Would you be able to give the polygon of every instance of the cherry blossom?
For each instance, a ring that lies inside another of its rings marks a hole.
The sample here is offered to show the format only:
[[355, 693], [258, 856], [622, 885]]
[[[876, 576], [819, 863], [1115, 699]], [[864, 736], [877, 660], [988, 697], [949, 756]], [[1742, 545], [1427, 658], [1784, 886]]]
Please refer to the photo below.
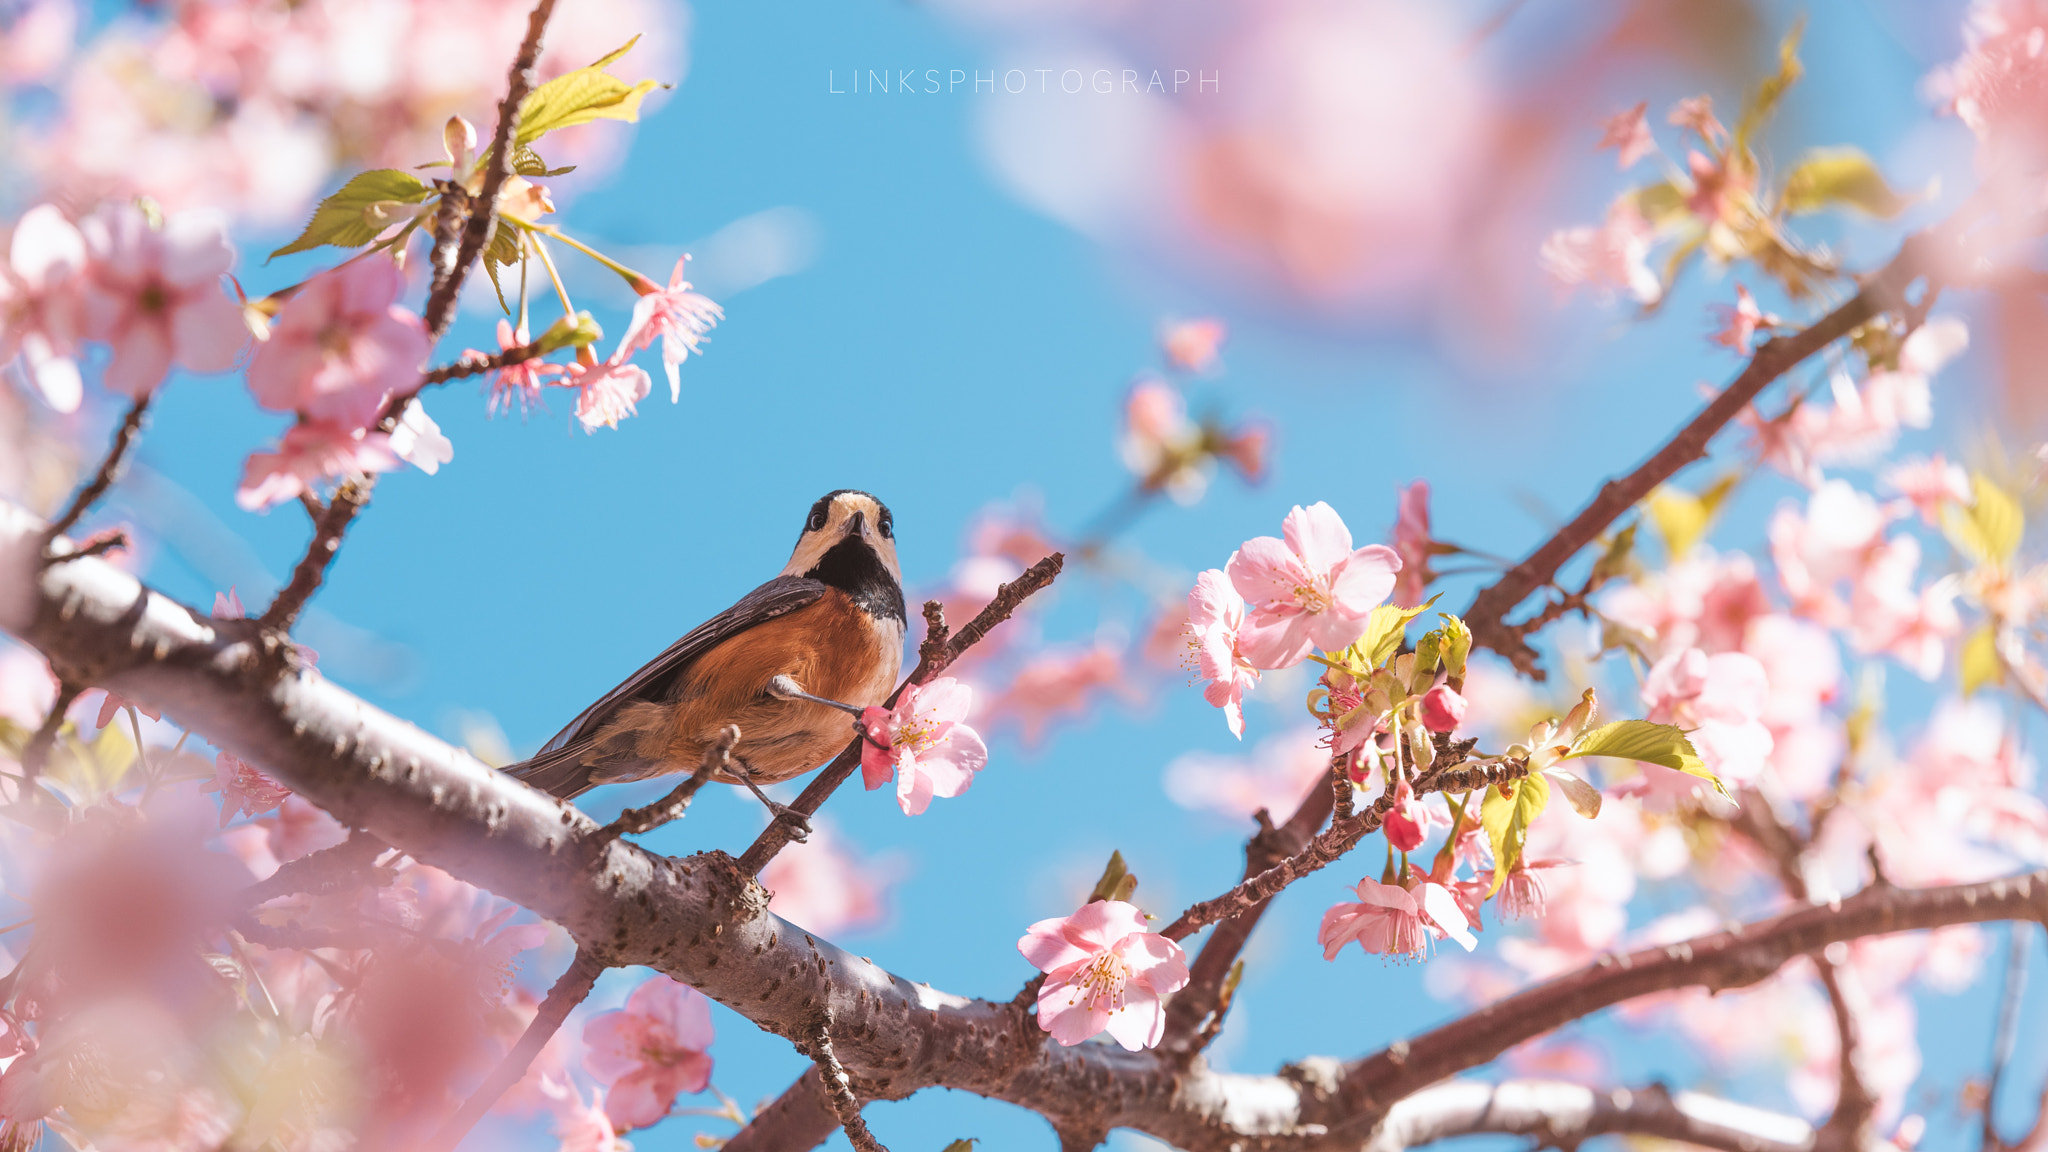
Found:
[[137, 398], [160, 385], [174, 364], [199, 373], [222, 372], [232, 367], [250, 338], [240, 307], [224, 293], [221, 281], [235, 259], [221, 222], [215, 217], [189, 213], [167, 218], [160, 228], [153, 227], [139, 208], [127, 205], [102, 209], [81, 221], [80, 228], [90, 256], [84, 288], [84, 336], [110, 344], [114, 355], [102, 378], [107, 388]]
[[1202, 428], [1187, 415], [1185, 402], [1178, 388], [1154, 376], [1141, 376], [1131, 387], [1125, 399], [1125, 430], [1119, 441], [1119, 453], [1126, 466], [1147, 490], [1163, 491], [1180, 504], [1194, 504], [1206, 491], [1210, 476], [1209, 453], [1204, 449]]
[[1184, 753], [1169, 763], [1161, 779], [1168, 798], [1183, 808], [1210, 811], [1233, 820], [1247, 818], [1262, 807], [1270, 811], [1276, 820], [1282, 819], [1316, 781], [1329, 778], [1332, 752], [1317, 739], [1317, 729], [1305, 727], [1267, 737], [1254, 746], [1249, 756], [1229, 756], [1197, 751]]
[[934, 797], [954, 798], [965, 792], [987, 760], [987, 747], [977, 732], [963, 722], [972, 704], [972, 689], [952, 677], [942, 677], [927, 683], [906, 688], [894, 708], [869, 707], [860, 718], [865, 733], [861, 761], [864, 784], [870, 792], [895, 779], [899, 806], [908, 815], [921, 815]]
[[102, 690], [103, 698], [94, 723], [95, 728], [103, 729], [114, 720], [123, 707], [134, 707], [139, 714], [154, 720], [161, 720], [161, 714], [159, 710], [129, 699], [110, 690]]
[[610, 1088], [608, 1117], [623, 1130], [652, 1125], [669, 1113], [678, 1094], [702, 1092], [708, 1086], [713, 1062], [707, 1051], [714, 1038], [709, 1002], [693, 988], [665, 976], [654, 976], [634, 990], [624, 1008], [593, 1016], [584, 1026], [585, 1067]]
[[1363, 879], [1354, 887], [1358, 902], [1339, 902], [1325, 912], [1318, 935], [1327, 960], [1334, 960], [1344, 944], [1356, 941], [1364, 951], [1402, 958], [1426, 959], [1433, 940], [1452, 938], [1469, 952], [1478, 944], [1470, 930], [1471, 924], [1455, 896], [1445, 886], [1414, 876], [1410, 887]]
[[313, 420], [351, 429], [370, 427], [391, 395], [414, 388], [431, 344], [421, 318], [394, 303], [405, 289], [405, 275], [392, 260], [373, 252], [313, 277], [286, 303], [250, 362], [247, 382], [259, 404], [278, 411], [296, 411]]
[[1127, 682], [1129, 677], [1122, 649], [1110, 641], [1102, 640], [1088, 647], [1057, 646], [1038, 653], [1017, 670], [1007, 691], [993, 701], [988, 712], [999, 721], [1017, 721], [1026, 745], [1037, 746], [1056, 717], [1085, 715], [1091, 700], [1105, 690], [1129, 699], [1136, 699]]
[[2041, 111], [2048, 106], [2048, 55], [2041, 51], [2042, 38], [2048, 34], [2048, 15], [2039, 6], [2011, 0], [1981, 0], [1971, 9], [1968, 43], [1963, 56], [1931, 78], [1935, 89], [1947, 96], [1952, 110], [1979, 138], [1978, 171], [1985, 173], [2018, 173], [2036, 170], [2048, 159], [2048, 117]]
[[1959, 465], [1946, 461], [1940, 452], [1931, 456], [1911, 458], [1889, 468], [1880, 475], [1883, 483], [1909, 501], [1924, 521], [1931, 525], [1939, 525], [1942, 506], [1951, 503], [1967, 507], [1973, 499], [1968, 473]]
[[1243, 600], [1221, 570], [1212, 569], [1201, 573], [1188, 597], [1186, 628], [1199, 675], [1209, 682], [1204, 689], [1205, 700], [1224, 711], [1229, 729], [1241, 739], [1243, 731], [1242, 693], [1257, 684], [1260, 674], [1239, 651], [1239, 633], [1244, 624], [1245, 608]]
[[1239, 636], [1239, 648], [1253, 668], [1280, 669], [1299, 663], [1315, 647], [1337, 652], [1362, 636], [1371, 611], [1392, 592], [1402, 561], [1392, 550], [1379, 544], [1353, 549], [1351, 533], [1334, 509], [1322, 501], [1306, 508], [1296, 505], [1284, 520], [1284, 540], [1263, 536], [1248, 541], [1227, 561], [1226, 573], [1249, 609]]
[[[487, 410], [492, 415], [509, 410], [516, 403], [522, 412], [529, 411], [539, 400], [544, 387], [561, 381], [571, 373], [567, 366], [536, 357], [497, 369], [489, 378]], [[497, 336], [501, 352], [528, 345], [533, 341], [525, 326], [515, 328], [509, 320], [501, 318], [497, 323]], [[464, 359], [488, 359], [491, 354], [472, 349], [465, 352]]]
[[1715, 309], [1721, 320], [1722, 328], [1711, 337], [1715, 343], [1733, 349], [1746, 356], [1751, 354], [1754, 336], [1758, 331], [1772, 328], [1782, 323], [1776, 315], [1761, 311], [1746, 287], [1738, 284], [1736, 289], [1737, 301], [1735, 305], [1714, 305]]
[[1392, 545], [1401, 562], [1401, 569], [1390, 601], [1402, 607], [1415, 607], [1424, 601], [1427, 588], [1434, 578], [1429, 564], [1433, 554], [1429, 508], [1430, 487], [1427, 481], [1419, 479], [1399, 490], [1397, 518]]
[[[724, 315], [719, 305], [695, 291], [685, 278], [688, 254], [678, 259], [666, 289], [644, 279], [635, 286], [640, 295], [614, 361], [650, 347], [658, 337], [663, 345], [662, 360], [671, 388], [672, 403], [680, 400], [680, 366], [691, 352], [701, 353], [700, 344], [706, 334]], [[635, 399], [645, 397], [645, 389]]]
[[1735, 787], [1750, 784], [1762, 775], [1772, 748], [1771, 733], [1760, 721], [1771, 688], [1763, 667], [1754, 657], [1736, 651], [1709, 655], [1696, 648], [1670, 654], [1652, 667], [1641, 690], [1650, 721], [1684, 726], [1709, 771]]
[[1427, 838], [1432, 827], [1451, 827], [1450, 815], [1428, 799], [1416, 797], [1408, 779], [1404, 775], [1397, 784], [1394, 805], [1386, 814], [1382, 826], [1388, 843], [1397, 852], [1412, 852], [1420, 848]]
[[1614, 115], [1602, 122], [1602, 135], [1597, 147], [1602, 149], [1610, 147], [1617, 149], [1617, 168], [1625, 170], [1656, 150], [1656, 144], [1646, 122], [1647, 101], [1642, 101], [1628, 111]]
[[1227, 328], [1221, 319], [1204, 318], [1176, 322], [1166, 326], [1160, 337], [1161, 348], [1168, 366], [1198, 375], [1210, 371], [1216, 364], [1221, 346], [1227, 334]]
[[1646, 263], [1654, 233], [1649, 224], [1626, 196], [1614, 202], [1602, 226], [1580, 226], [1555, 232], [1542, 243], [1538, 256], [1544, 269], [1566, 289], [1587, 284], [1604, 298], [1621, 289], [1640, 304], [1654, 304], [1663, 294], [1662, 282]]
[[565, 1102], [559, 1103], [555, 1109], [557, 1118], [554, 1134], [562, 1141], [557, 1152], [629, 1152], [631, 1145], [620, 1139], [613, 1120], [607, 1112], [604, 1091], [600, 1088], [593, 1089], [591, 1101], [586, 1105], [575, 1092], [564, 1092]]
[[436, 474], [440, 465], [453, 459], [453, 445], [426, 412], [423, 401], [416, 397], [407, 402], [389, 436], [387, 445], [392, 454], [430, 475]]
[[1705, 94], [1680, 100], [1667, 115], [1667, 123], [1693, 132], [1710, 145], [1726, 137], [1727, 131], [1714, 114], [1712, 97]]
[[590, 365], [578, 363], [569, 366], [570, 375], [565, 383], [578, 389], [575, 413], [586, 432], [593, 432], [599, 427], [615, 428], [620, 420], [637, 414], [637, 403], [651, 392], [651, 379], [645, 370], [616, 358]]
[[804, 842], [790, 844], [771, 861], [759, 876], [763, 886], [773, 894], [769, 910], [809, 931], [835, 938], [846, 932], [870, 929], [885, 919], [887, 890], [902, 870], [889, 857], [879, 861], [863, 858], [822, 817], [813, 817], [812, 830]]
[[214, 780], [201, 790], [219, 793], [221, 799], [220, 824], [223, 828], [236, 816], [243, 812], [256, 817], [276, 808], [293, 793], [251, 764], [223, 750], [216, 755]]
[[254, 512], [296, 498], [321, 480], [342, 475], [388, 471], [399, 467], [401, 461], [392, 449], [390, 435], [325, 423], [301, 422], [288, 431], [276, 451], [253, 453], [247, 460], [243, 481], [236, 494], [237, 504]]
[[31, 208], [15, 223], [6, 264], [0, 264], [0, 366], [16, 360], [22, 373], [52, 409], [65, 414], [77, 410], [82, 397], [82, 382], [75, 358], [83, 321], [82, 276], [86, 263], [86, 248], [83, 236], [57, 207], [46, 204]]
[[1189, 979], [1185, 955], [1179, 944], [1147, 930], [1145, 914], [1131, 904], [1116, 899], [1090, 902], [1069, 916], [1051, 918], [1032, 924], [1017, 945], [1023, 957], [1047, 975], [1037, 998], [1037, 1024], [1063, 1046], [1073, 1046], [1105, 1031], [1128, 1051], [1154, 1048], [1163, 1036], [1165, 1014], [1162, 998], [1184, 987]]
[[1925, 680], [1934, 680], [1942, 668], [1948, 643], [1962, 632], [1961, 620], [1955, 606], [1960, 584], [1952, 578], [1938, 579], [1917, 590], [1912, 585], [1920, 560], [1920, 544], [1912, 536], [1896, 536], [1871, 553], [1855, 581], [1849, 608], [1849, 632], [1852, 645], [1862, 653], [1888, 652]]

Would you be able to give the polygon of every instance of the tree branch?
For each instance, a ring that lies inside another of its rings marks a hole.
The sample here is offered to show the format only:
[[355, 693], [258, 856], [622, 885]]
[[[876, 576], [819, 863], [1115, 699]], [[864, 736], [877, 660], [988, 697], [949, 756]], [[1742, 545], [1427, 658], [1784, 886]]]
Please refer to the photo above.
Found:
[[1615, 521], [1683, 467], [1705, 456], [1710, 440], [1749, 405], [1765, 387], [1875, 316], [1902, 307], [1904, 290], [1933, 266], [1931, 249], [1946, 233], [1938, 228], [1909, 237], [1888, 265], [1865, 279], [1858, 293], [1808, 328], [1763, 342], [1737, 377], [1658, 450], [1628, 475], [1608, 481], [1569, 523], [1477, 595], [1463, 617], [1473, 633], [1474, 643], [1507, 656], [1522, 673], [1542, 679], [1536, 652], [1525, 639], [1530, 624], [1512, 625], [1505, 618], [1532, 593], [1554, 581], [1560, 569]]
[[839, 1126], [843, 1129], [856, 1152], [888, 1152], [868, 1129], [861, 1112], [862, 1105], [853, 1088], [851, 1077], [835, 1055], [831, 1035], [831, 1018], [829, 1009], [820, 1014], [806, 1048], [820, 1077], [819, 1083], [831, 1105]]
[[768, 912], [768, 894], [722, 852], [669, 860], [621, 838], [606, 838], [587, 816], [347, 693], [263, 643], [251, 621], [215, 621], [145, 587], [124, 571], [93, 558], [44, 569], [39, 563], [44, 524], [12, 504], [0, 503], [0, 626], [62, 664], [103, 669], [100, 682], [247, 759], [350, 826], [562, 924], [599, 963], [646, 965], [692, 985], [770, 1032], [802, 1042], [822, 1009], [832, 1012], [834, 1053], [868, 1099], [897, 1099], [928, 1087], [950, 1087], [1035, 1109], [1065, 1132], [1134, 1127], [1193, 1152], [1236, 1146], [1247, 1152], [1310, 1152], [1358, 1145], [1397, 1100], [1564, 1023], [1636, 996], [1690, 986], [1733, 988], [1765, 979], [1791, 958], [1863, 936], [2007, 919], [2048, 920], [2048, 872], [1977, 884], [1918, 890], [1876, 886], [1833, 906], [1813, 906], [1689, 942], [1610, 957], [1351, 1064], [1311, 1058], [1269, 1077], [1222, 1074], [1159, 1052], [1130, 1053], [1110, 1044], [1054, 1045], [1021, 1006], [963, 998], [894, 975]]
[[840, 1128], [840, 1120], [825, 1088], [819, 1069], [814, 1064], [776, 1099], [760, 1109], [749, 1123], [724, 1144], [722, 1152], [786, 1152], [815, 1148]]
[[67, 508], [48, 529], [48, 541], [52, 541], [70, 531], [107, 491], [118, 477], [127, 455], [139, 433], [154, 393], [149, 391], [133, 401], [116, 433], [114, 440], [93, 477], [75, 496]]
[[1576, 1148], [1582, 1140], [1603, 1134], [1659, 1137], [1725, 1152], [1808, 1152], [1816, 1146], [1813, 1129], [1800, 1119], [1689, 1092], [1673, 1095], [1661, 1085], [1601, 1092], [1575, 1084], [1535, 1081], [1511, 1081], [1499, 1084], [1459, 1081], [1428, 1088], [1394, 1106], [1363, 1152], [1392, 1152], [1455, 1137], [1486, 1134], [1506, 1134], [1535, 1137], [1541, 1146]]
[[490, 356], [472, 356], [423, 373], [420, 383], [414, 394], [427, 387], [520, 364], [545, 355], [538, 341], [509, 348]]
[[[1013, 581], [1000, 586], [996, 597], [966, 626], [935, 644], [944, 624], [943, 613], [934, 613], [934, 605], [927, 604], [928, 637], [915, 670], [887, 699], [885, 706], [893, 707], [907, 687], [928, 682], [939, 675], [998, 624], [1008, 619], [1023, 601], [1052, 582], [1063, 568], [1064, 554], [1057, 552], [1040, 560]], [[777, 815], [739, 859], [739, 868], [749, 876], [756, 876], [801, 830], [800, 822], [814, 814], [859, 765], [861, 741], [857, 736], [831, 763], [811, 780], [792, 805]]]

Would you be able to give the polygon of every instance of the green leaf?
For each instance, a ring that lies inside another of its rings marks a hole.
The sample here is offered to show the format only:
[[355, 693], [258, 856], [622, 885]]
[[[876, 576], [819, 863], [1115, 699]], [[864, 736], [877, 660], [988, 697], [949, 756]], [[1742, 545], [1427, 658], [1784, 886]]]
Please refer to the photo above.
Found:
[[1441, 631], [1445, 637], [1442, 649], [1443, 666], [1452, 679], [1462, 680], [1473, 641], [1472, 632], [1459, 616], [1442, 612], [1439, 617], [1446, 622]]
[[1379, 605], [1371, 611], [1365, 633], [1346, 651], [1357, 654], [1369, 667], [1376, 668], [1384, 664], [1397, 652], [1404, 637], [1407, 622], [1430, 608], [1441, 597], [1439, 593], [1423, 604], [1413, 608], [1404, 608], [1390, 604]]
[[1587, 733], [1575, 743], [1562, 759], [1602, 756], [1636, 760], [1656, 764], [1711, 781], [1719, 791], [1727, 792], [1718, 778], [1708, 771], [1683, 729], [1674, 725], [1655, 723], [1645, 720], [1625, 720], [1606, 724]]
[[951, 1141], [941, 1152], [972, 1152], [978, 1142], [976, 1138], [962, 1138]]
[[2024, 513], [2016, 498], [1981, 473], [1972, 473], [1973, 504], [1967, 509], [1951, 503], [1943, 505], [1942, 526], [1945, 535], [1960, 552], [1977, 564], [2006, 564], [2017, 552], [2024, 533]]
[[1628, 571], [1640, 522], [1635, 520], [1606, 540], [1606, 546], [1601, 556], [1595, 561], [1589, 577], [1589, 586], [1597, 588]]
[[1803, 34], [1804, 18], [1797, 22], [1779, 44], [1779, 69], [1764, 81], [1746, 104], [1735, 128], [1729, 147], [1732, 153], [1742, 155], [1750, 141], [1775, 112], [1786, 91], [1803, 76], [1803, 66], [1798, 55], [1798, 47]]
[[1962, 695], [1968, 697], [1987, 684], [2004, 683], [2004, 666], [1997, 649], [1996, 629], [1992, 623], [1987, 622], [1969, 635], [1962, 644], [1958, 660]]
[[550, 169], [534, 149], [524, 144], [517, 144], [514, 149], [513, 158], [513, 169], [516, 174], [528, 177], [551, 177], [569, 173], [576, 169], [576, 165], [571, 165]]
[[1697, 495], [1668, 484], [1658, 486], [1644, 502], [1646, 514], [1664, 542], [1668, 558], [1673, 561], [1681, 560], [1710, 528], [1719, 509], [1739, 478], [1739, 473], [1731, 472], [1717, 480], [1703, 492]]
[[1129, 872], [1120, 853], [1114, 850], [1103, 874], [1091, 894], [1088, 902], [1111, 900], [1127, 901], [1137, 885], [1137, 878]]
[[[1481, 809], [1481, 824], [1488, 836], [1496, 866], [1490, 897], [1498, 891], [1505, 878], [1522, 856], [1529, 827], [1548, 805], [1549, 786], [1543, 774], [1535, 774], [1519, 780], [1487, 787]], [[1508, 789], [1508, 794], [1502, 795], [1502, 788]]]
[[1812, 213], [1838, 204], [1879, 218], [1892, 219], [1912, 203], [1913, 197], [1899, 194], [1890, 187], [1871, 159], [1857, 148], [1844, 146], [1813, 149], [1807, 152], [1787, 177], [1781, 204], [1787, 214]]
[[602, 70], [631, 49], [640, 37], [636, 36], [630, 42], [591, 65], [557, 77], [531, 92], [522, 104], [515, 144], [525, 145], [554, 130], [587, 123], [602, 118], [636, 122], [641, 101], [647, 93], [662, 85], [652, 79], [630, 84]]
[[370, 243], [393, 221], [372, 219], [369, 212], [372, 205], [389, 202], [419, 203], [433, 195], [433, 188], [409, 173], [394, 169], [379, 169], [359, 173], [337, 191], [320, 202], [305, 228], [295, 240], [271, 253], [270, 258], [308, 250], [325, 244], [354, 249]]
[[1667, 181], [1634, 190], [1630, 195], [1638, 212], [1655, 228], [1687, 219], [1691, 216], [1686, 194], [1674, 184]]
[[540, 354], [544, 355], [565, 348], [579, 348], [591, 345], [602, 337], [602, 329], [589, 312], [579, 311], [573, 315], [560, 318], [541, 334], [537, 341]]

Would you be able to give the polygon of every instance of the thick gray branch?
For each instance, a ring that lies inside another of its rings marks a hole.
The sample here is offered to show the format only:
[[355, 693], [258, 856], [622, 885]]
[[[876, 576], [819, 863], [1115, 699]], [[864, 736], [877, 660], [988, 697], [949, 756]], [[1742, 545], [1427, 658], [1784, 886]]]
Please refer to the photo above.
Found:
[[692, 985], [773, 1033], [801, 1041], [829, 1010], [835, 1053], [866, 1099], [898, 1098], [927, 1087], [950, 1086], [1043, 1112], [1064, 1132], [1136, 1127], [1186, 1149], [1359, 1149], [1394, 1102], [1561, 1024], [1632, 997], [1682, 986], [1733, 987], [1761, 981], [1792, 957], [1859, 936], [2003, 919], [2048, 920], [2048, 874], [1932, 890], [1870, 889], [1834, 907], [1808, 907], [1730, 932], [1605, 960], [1351, 1065], [1308, 1060], [1275, 1076], [1230, 1075], [1096, 1042], [1065, 1049], [1048, 1042], [1020, 1005], [962, 998], [896, 976], [767, 912], [768, 893], [722, 852], [669, 860], [602, 831], [576, 808], [533, 790], [298, 666], [289, 645], [265, 641], [253, 623], [205, 618], [96, 558], [40, 567], [42, 522], [0, 501], [0, 627], [35, 646], [68, 674], [164, 710], [168, 717], [263, 768], [347, 824], [560, 923], [601, 963], [646, 965]]

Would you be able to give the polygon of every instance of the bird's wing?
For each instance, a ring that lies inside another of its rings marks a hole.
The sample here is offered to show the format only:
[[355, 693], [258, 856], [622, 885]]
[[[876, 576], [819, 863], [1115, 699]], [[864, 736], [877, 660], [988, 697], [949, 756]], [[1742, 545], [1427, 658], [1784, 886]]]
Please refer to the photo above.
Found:
[[660, 700], [679, 675], [697, 658], [725, 640], [763, 622], [811, 604], [822, 597], [827, 587], [819, 581], [790, 576], [779, 576], [755, 588], [728, 609], [695, 628], [579, 714], [571, 723], [544, 745], [534, 759], [539, 760], [578, 741], [590, 737], [624, 705], [637, 700]]

